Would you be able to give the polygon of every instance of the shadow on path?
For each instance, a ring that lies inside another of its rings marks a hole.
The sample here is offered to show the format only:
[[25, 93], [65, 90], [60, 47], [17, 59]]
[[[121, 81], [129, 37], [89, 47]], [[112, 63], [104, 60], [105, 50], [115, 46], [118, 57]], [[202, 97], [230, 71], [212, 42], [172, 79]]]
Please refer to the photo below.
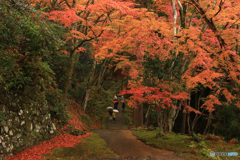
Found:
[[125, 114], [120, 111], [117, 115], [116, 122], [111, 122], [113, 121], [108, 120], [106, 125], [108, 129], [103, 129], [95, 130], [95, 132], [99, 133], [100, 137], [104, 139], [109, 147], [124, 159], [135, 159], [133, 160], [138, 159], [143, 160], [141, 159], [156, 160], [179, 160], [184, 158], [177, 157], [175, 153], [171, 151], [169, 151], [162, 149], [157, 149], [147, 145], [139, 140], [134, 136], [133, 136], [131, 131], [129, 130], [128, 129], [127, 120]]

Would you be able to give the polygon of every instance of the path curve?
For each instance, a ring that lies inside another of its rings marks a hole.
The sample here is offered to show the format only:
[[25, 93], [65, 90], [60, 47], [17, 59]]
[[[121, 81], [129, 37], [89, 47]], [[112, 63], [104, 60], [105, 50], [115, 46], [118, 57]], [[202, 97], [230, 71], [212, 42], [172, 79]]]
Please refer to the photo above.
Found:
[[108, 120], [106, 126], [107, 129], [103, 129], [95, 130], [100, 136], [100, 137], [104, 139], [109, 147], [118, 154], [125, 159], [138, 159], [143, 160], [141, 159], [154, 160], [182, 160], [183, 158], [177, 156], [174, 152], [161, 149], [154, 148], [144, 143], [136, 138], [128, 128], [126, 117], [124, 113], [121, 112], [117, 114], [117, 118], [116, 122], [113, 122]]

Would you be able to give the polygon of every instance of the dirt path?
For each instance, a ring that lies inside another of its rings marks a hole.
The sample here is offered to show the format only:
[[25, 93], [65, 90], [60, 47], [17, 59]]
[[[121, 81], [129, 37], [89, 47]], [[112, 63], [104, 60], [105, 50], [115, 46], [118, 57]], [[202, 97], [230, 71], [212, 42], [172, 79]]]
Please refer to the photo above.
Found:
[[104, 139], [109, 147], [118, 154], [125, 159], [139, 159], [158, 160], [179, 160], [183, 158], [177, 157], [174, 153], [174, 152], [161, 149], [157, 149], [149, 146], [139, 140], [134, 136], [133, 136], [131, 131], [129, 130], [128, 129], [127, 123], [125, 115], [121, 112], [117, 114], [117, 120], [116, 122], [108, 121], [106, 125], [107, 125], [107, 129], [97, 130], [95, 132], [99, 133], [100, 137]]

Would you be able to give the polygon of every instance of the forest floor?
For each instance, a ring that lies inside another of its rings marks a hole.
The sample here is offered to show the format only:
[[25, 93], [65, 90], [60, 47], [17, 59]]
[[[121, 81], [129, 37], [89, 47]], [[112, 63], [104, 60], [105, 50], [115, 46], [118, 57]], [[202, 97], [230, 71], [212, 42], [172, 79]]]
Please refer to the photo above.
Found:
[[109, 120], [106, 121], [106, 129], [100, 129], [93, 131], [99, 134], [101, 138], [103, 138], [106, 142], [108, 147], [110, 148], [116, 153], [123, 159], [142, 159], [161, 160], [172, 160], [170, 159], [179, 160], [184, 158], [182, 158], [177, 156], [173, 151], [169, 151], [164, 149], [160, 149], [154, 148], [146, 144], [139, 140], [133, 135], [131, 130], [128, 129], [128, 126], [126, 117], [124, 113], [120, 111], [117, 115], [117, 119], [116, 122]]
[[234, 156], [225, 156], [217, 157], [219, 156], [210, 157], [210, 151], [219, 152], [231, 152], [240, 153], [240, 144], [231, 142], [231, 143], [224, 141], [217, 136], [211, 135], [205, 136], [197, 134], [195, 138], [191, 136], [178, 134], [172, 132], [170, 133], [164, 132], [160, 137], [158, 136], [159, 131], [146, 129], [140, 127], [135, 129], [129, 130], [128, 128], [127, 117], [125, 113], [118, 113], [116, 122], [113, 122], [106, 117], [104, 121], [103, 129], [94, 129], [88, 132], [84, 135], [76, 136], [68, 134], [62, 134], [48, 141], [41, 143], [18, 154], [8, 158], [9, 160], [30, 159], [41, 159], [58, 160], [100, 160], [98, 159], [112, 160], [116, 159], [121, 160], [175, 160], [186, 159], [197, 160], [220, 159], [218, 160], [229, 159], [240, 159], [240, 155]]
[[117, 118], [116, 122], [106, 119], [104, 129], [94, 129], [90, 136], [84, 139], [78, 144], [72, 147], [68, 147], [56, 148], [50, 152], [53, 154], [45, 155], [47, 159], [69, 160], [73, 159], [74, 160], [78, 159], [89, 160], [93, 160], [91, 159], [97, 160], [101, 159], [110, 160], [118, 159], [119, 160], [153, 160], [180, 160], [185, 158], [178, 157], [175, 152], [163, 149], [159, 149], [152, 147], [137, 139], [133, 134], [134, 131], [128, 129], [127, 119], [125, 114], [121, 112], [117, 113]]

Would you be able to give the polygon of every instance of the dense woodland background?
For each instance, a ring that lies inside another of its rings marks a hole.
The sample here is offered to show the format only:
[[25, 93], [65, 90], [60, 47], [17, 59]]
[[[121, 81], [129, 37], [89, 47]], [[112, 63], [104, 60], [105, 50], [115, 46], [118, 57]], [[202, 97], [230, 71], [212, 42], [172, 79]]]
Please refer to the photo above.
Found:
[[[129, 108], [129, 123], [133, 126], [158, 127], [163, 130], [189, 134], [196, 133], [206, 134], [211, 133], [222, 136], [227, 140], [234, 138], [240, 138], [240, 105], [239, 101], [240, 55], [239, 43], [240, 39], [240, 1], [234, 0], [139, 0], [132, 1], [124, 0], [30, 0], [26, 1], [8, 0], [2, 0], [0, 7], [0, 94], [4, 97], [15, 95], [32, 94], [25, 91], [34, 86], [40, 86], [40, 91], [45, 94], [45, 98], [50, 106], [51, 117], [59, 125], [64, 125], [69, 117], [66, 110], [66, 104], [73, 100], [80, 104], [81, 110], [97, 120], [102, 119], [105, 114], [107, 106], [112, 106], [113, 96], [124, 94]], [[0, 107], [0, 120], [4, 121], [6, 116]], [[1, 98], [0, 103], [9, 103]]]

